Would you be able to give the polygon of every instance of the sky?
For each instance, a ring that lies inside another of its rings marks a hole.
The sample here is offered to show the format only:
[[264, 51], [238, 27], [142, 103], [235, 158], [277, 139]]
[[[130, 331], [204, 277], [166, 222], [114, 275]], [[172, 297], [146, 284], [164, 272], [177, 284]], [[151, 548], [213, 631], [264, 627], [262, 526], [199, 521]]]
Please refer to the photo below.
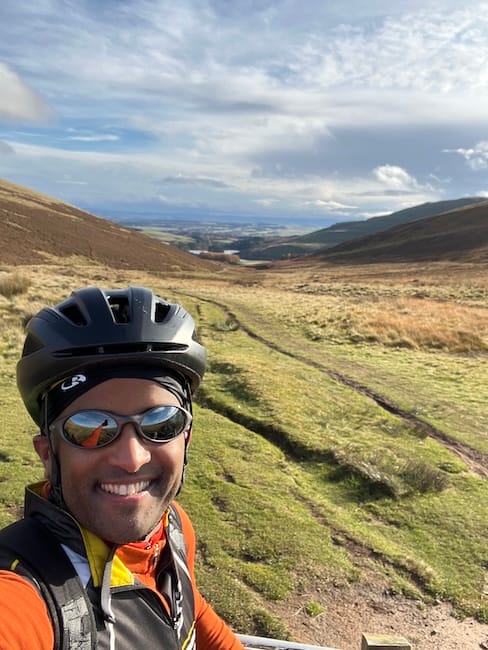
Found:
[[488, 2], [389, 0], [62, 0], [0, 0], [0, 177], [35, 189], [101, 215], [152, 213], [169, 219], [204, 218], [330, 223], [384, 214], [427, 202], [471, 196], [488, 196]]

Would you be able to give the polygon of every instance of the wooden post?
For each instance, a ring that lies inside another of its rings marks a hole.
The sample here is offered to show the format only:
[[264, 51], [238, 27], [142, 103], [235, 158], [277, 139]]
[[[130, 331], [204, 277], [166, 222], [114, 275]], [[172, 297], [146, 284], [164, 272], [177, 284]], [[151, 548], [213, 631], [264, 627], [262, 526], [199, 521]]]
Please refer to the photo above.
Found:
[[362, 643], [361, 650], [412, 650], [411, 644], [403, 637], [380, 634], [362, 634]]

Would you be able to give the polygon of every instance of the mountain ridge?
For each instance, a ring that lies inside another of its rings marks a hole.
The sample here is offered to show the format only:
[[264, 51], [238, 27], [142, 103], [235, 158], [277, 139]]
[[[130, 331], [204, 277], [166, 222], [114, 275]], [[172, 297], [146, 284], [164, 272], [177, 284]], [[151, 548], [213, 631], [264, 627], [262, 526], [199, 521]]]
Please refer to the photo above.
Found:
[[377, 232], [383, 231], [401, 224], [421, 220], [435, 215], [458, 210], [471, 205], [487, 202], [485, 198], [475, 197], [467, 197], [458, 199], [420, 204], [420, 205], [364, 220], [356, 220], [336, 223], [324, 228], [306, 234], [284, 239], [277, 239], [272, 242], [263, 243], [248, 250], [241, 250], [241, 256], [250, 259], [260, 259], [275, 260], [312, 254], [323, 248], [332, 248], [345, 242]]
[[375, 262], [406, 262], [451, 261], [488, 262], [488, 200], [421, 219], [397, 225], [393, 227], [344, 242], [332, 248], [325, 248], [310, 256], [318, 259], [336, 262], [359, 264]]

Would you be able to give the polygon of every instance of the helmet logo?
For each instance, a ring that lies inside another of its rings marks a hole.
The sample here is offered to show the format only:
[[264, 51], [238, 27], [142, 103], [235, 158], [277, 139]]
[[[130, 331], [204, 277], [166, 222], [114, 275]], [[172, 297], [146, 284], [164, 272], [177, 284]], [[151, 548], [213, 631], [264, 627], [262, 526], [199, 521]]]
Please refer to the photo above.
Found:
[[64, 381], [61, 385], [61, 391], [67, 391], [77, 386], [82, 383], [87, 381], [86, 376], [82, 374], [78, 374]]

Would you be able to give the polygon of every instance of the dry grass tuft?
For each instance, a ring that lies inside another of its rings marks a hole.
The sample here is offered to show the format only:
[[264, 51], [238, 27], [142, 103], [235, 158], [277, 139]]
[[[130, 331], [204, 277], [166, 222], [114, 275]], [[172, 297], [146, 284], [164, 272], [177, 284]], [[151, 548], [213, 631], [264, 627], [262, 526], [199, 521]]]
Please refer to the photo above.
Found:
[[14, 272], [0, 279], [0, 294], [6, 298], [10, 298], [16, 295], [25, 293], [31, 285], [31, 280], [25, 275], [19, 272]]

